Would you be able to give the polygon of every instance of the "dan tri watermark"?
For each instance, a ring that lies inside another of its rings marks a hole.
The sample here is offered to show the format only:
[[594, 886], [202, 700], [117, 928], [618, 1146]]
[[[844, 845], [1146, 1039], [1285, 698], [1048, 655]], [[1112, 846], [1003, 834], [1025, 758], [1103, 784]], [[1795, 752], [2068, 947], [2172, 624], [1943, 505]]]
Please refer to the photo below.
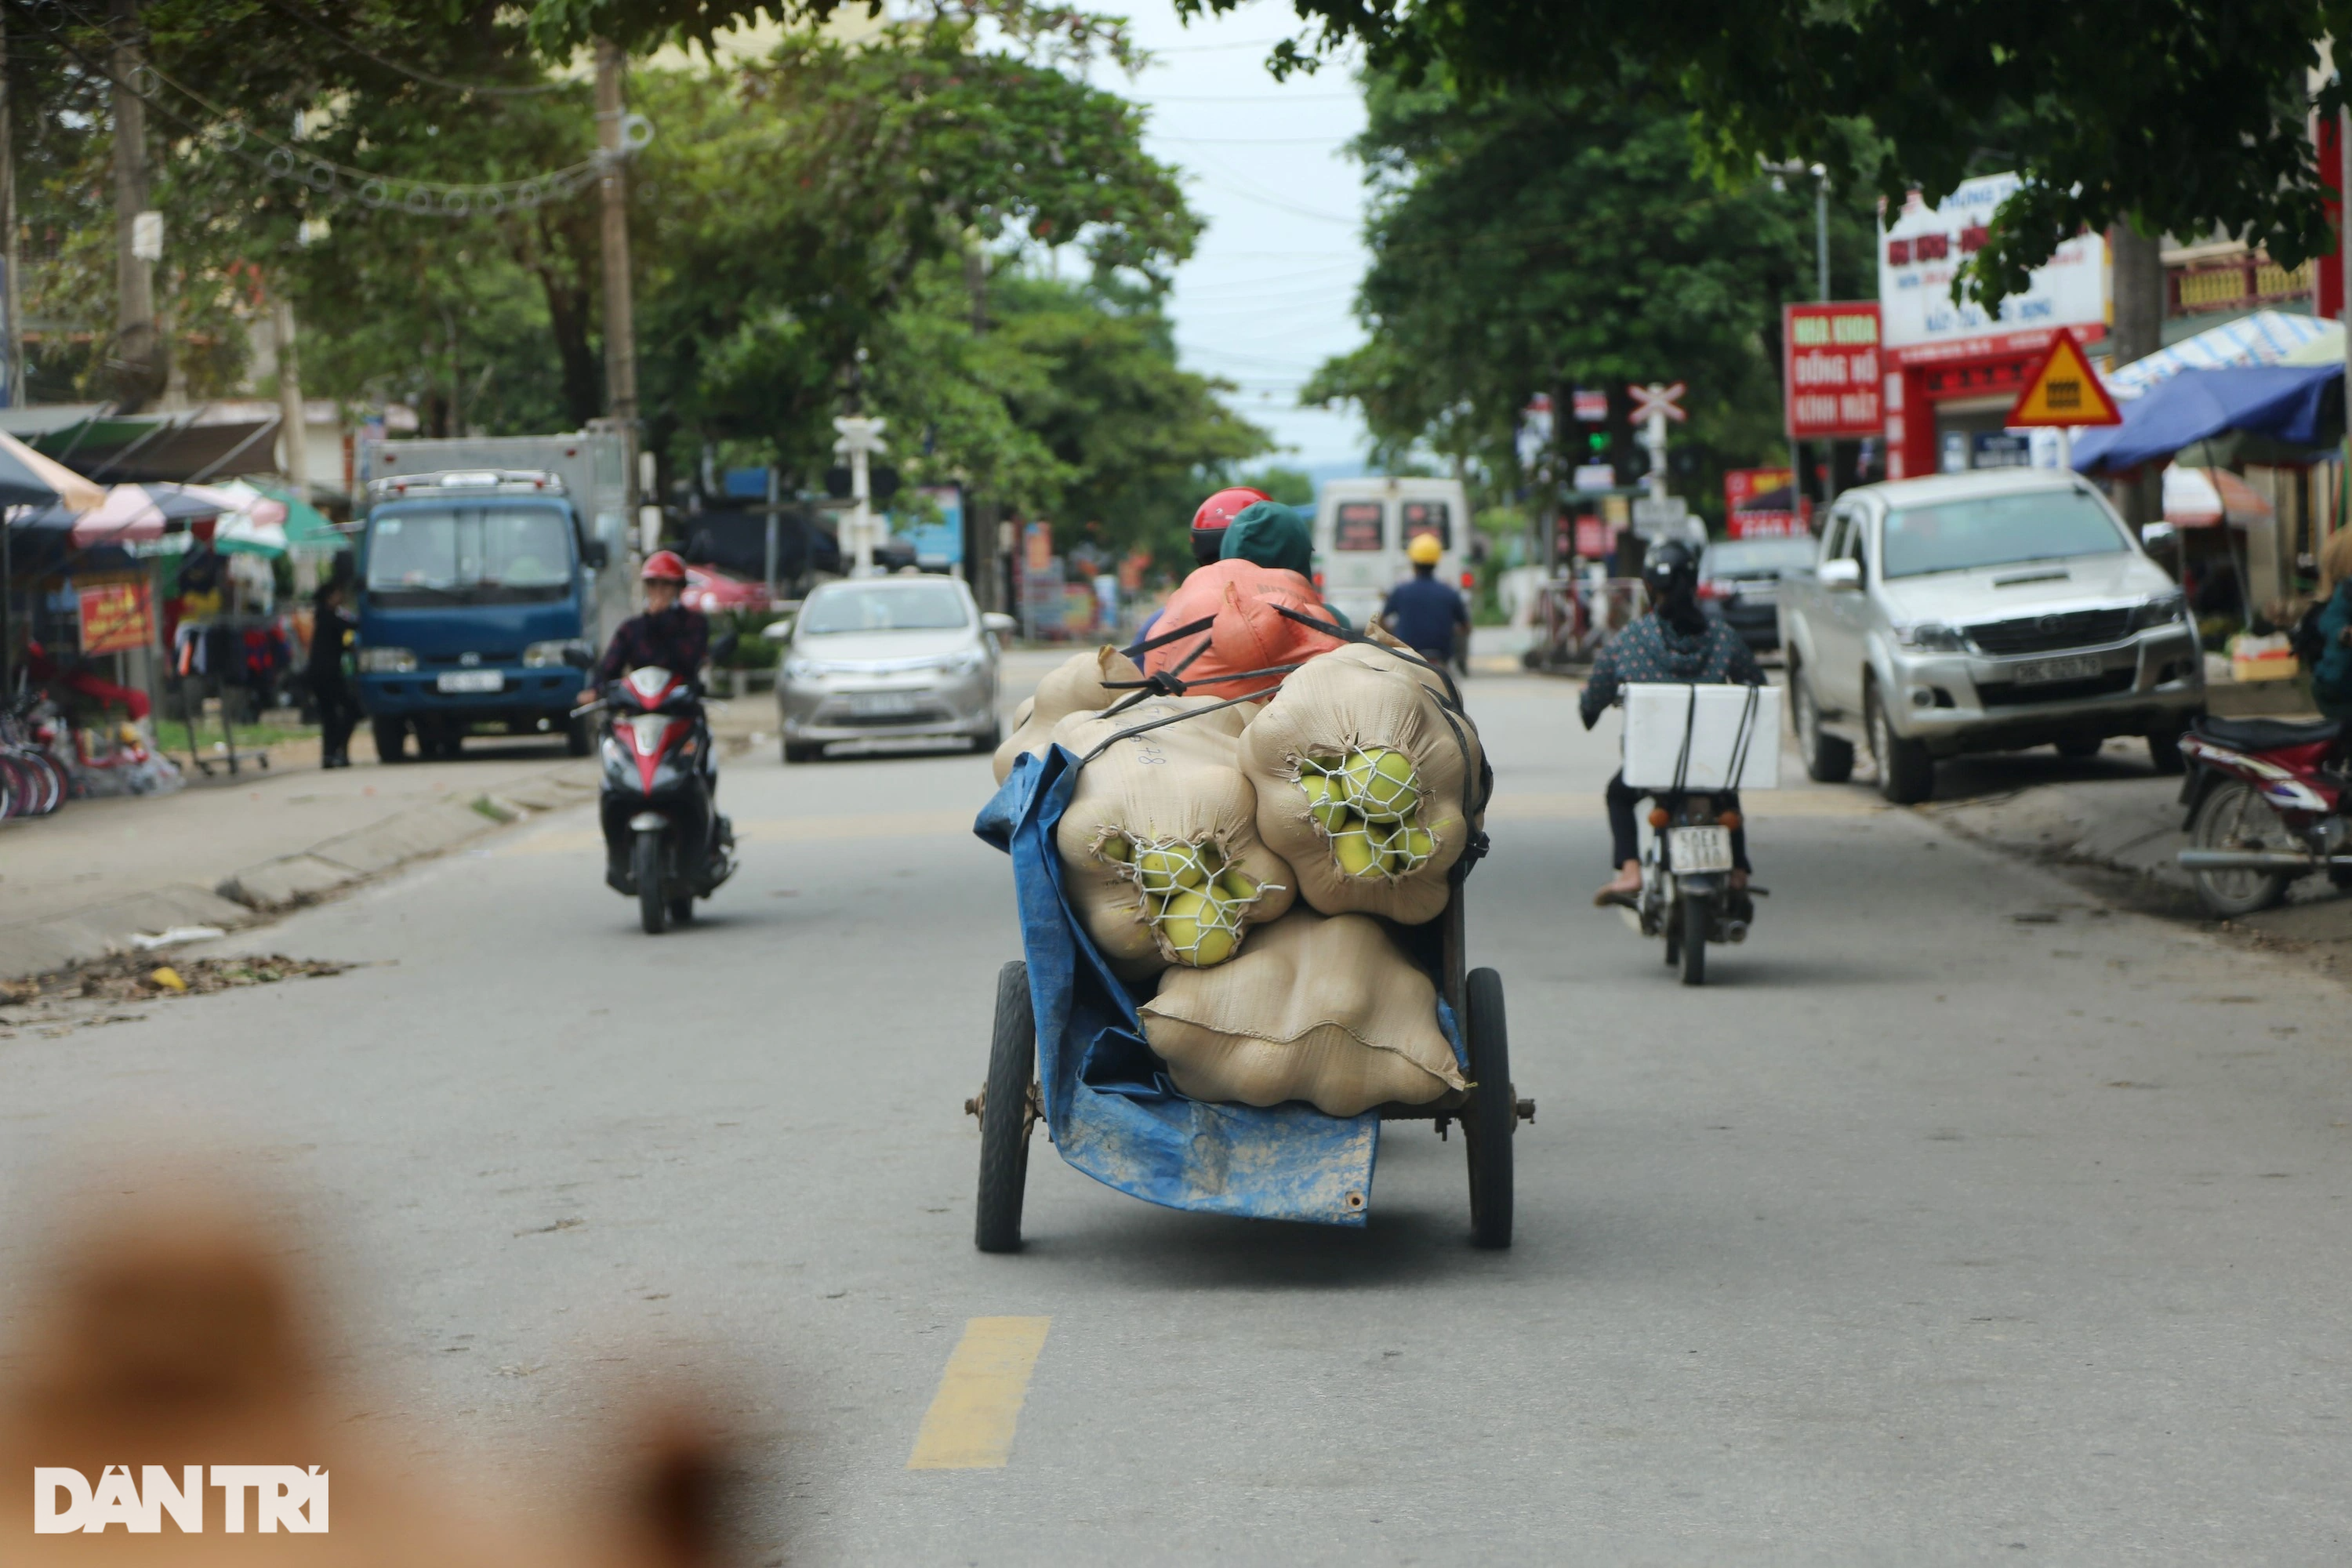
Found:
[[229, 1533], [259, 1532], [327, 1533], [329, 1527], [329, 1474], [318, 1466], [220, 1465], [206, 1467], [143, 1466], [135, 1482], [127, 1465], [108, 1466], [95, 1483], [76, 1468], [34, 1468], [34, 1528], [36, 1533], [103, 1532], [119, 1523], [130, 1533], [161, 1533], [166, 1517], [184, 1533], [203, 1533], [207, 1527], [207, 1493], [218, 1492], [221, 1529]]

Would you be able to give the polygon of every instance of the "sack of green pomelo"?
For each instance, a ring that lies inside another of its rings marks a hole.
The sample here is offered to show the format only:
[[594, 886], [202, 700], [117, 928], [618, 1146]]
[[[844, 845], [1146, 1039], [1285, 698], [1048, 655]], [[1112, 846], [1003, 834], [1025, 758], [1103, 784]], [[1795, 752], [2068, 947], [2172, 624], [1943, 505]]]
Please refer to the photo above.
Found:
[[992, 760], [996, 782], [1001, 785], [1011, 773], [1015, 759], [1024, 752], [1043, 758], [1055, 726], [1072, 713], [1097, 711], [1132, 693], [1111, 689], [1106, 682], [1141, 680], [1143, 672], [1121, 652], [1108, 645], [1073, 656], [1041, 679], [1033, 697], [1025, 700], [1014, 710], [1014, 730], [997, 749]]
[[1381, 921], [1361, 914], [1326, 917], [1301, 906], [1253, 935], [1249, 948], [1230, 963], [1205, 970], [1170, 970], [1139, 1011], [1147, 1039], [1181, 1092], [1194, 1100], [1264, 1106], [1305, 1100], [1329, 1115], [1349, 1117], [1385, 1103], [1423, 1104], [1465, 1084], [1451, 1047], [1437, 1025], [1435, 987], [1427, 973], [1403, 953]]
[[1480, 826], [1485, 761], [1475, 729], [1451, 700], [1444, 676], [1407, 658], [1372, 644], [1352, 644], [1314, 658], [1286, 678], [1281, 689], [1249, 722], [1240, 743], [1241, 766], [1255, 787], [1257, 836], [1295, 871], [1299, 897], [1323, 914], [1368, 913], [1414, 925], [1437, 916], [1448, 900], [1448, 874]]
[[1205, 967], [1224, 963], [1239, 952], [1254, 929], [1290, 909], [1296, 885], [1289, 868], [1258, 838], [1255, 790], [1236, 762], [1246, 709], [1217, 707], [1215, 699], [1155, 697], [1112, 714], [1076, 711], [1055, 725], [1050, 739], [1083, 759], [1121, 731], [1181, 714], [1177, 721], [1115, 742], [1085, 765], [1055, 834], [1068, 901], [1116, 973], [1129, 982], [1148, 980], [1170, 966]]

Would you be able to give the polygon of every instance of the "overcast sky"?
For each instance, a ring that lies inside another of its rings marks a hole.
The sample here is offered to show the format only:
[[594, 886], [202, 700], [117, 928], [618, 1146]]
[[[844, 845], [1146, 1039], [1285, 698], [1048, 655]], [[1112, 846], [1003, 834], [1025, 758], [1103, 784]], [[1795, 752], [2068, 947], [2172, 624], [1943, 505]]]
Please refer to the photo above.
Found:
[[1316, 76], [1276, 84], [1263, 65], [1272, 43], [1296, 31], [1296, 15], [1282, 0], [1260, 0], [1216, 21], [1181, 25], [1170, 0], [1135, 0], [1127, 9], [1137, 41], [1157, 57], [1135, 79], [1098, 68], [1097, 82], [1150, 106], [1147, 143], [1153, 154], [1184, 170], [1189, 200], [1208, 226], [1194, 257], [1178, 271], [1171, 308], [1182, 364], [1235, 384], [1234, 405], [1290, 449], [1276, 460], [1316, 468], [1360, 461], [1366, 442], [1356, 414], [1298, 409], [1297, 390], [1318, 363], [1364, 341], [1349, 309], [1366, 258], [1360, 241], [1363, 199], [1360, 167], [1340, 150], [1365, 124], [1361, 98], [1348, 69], [1329, 65]]

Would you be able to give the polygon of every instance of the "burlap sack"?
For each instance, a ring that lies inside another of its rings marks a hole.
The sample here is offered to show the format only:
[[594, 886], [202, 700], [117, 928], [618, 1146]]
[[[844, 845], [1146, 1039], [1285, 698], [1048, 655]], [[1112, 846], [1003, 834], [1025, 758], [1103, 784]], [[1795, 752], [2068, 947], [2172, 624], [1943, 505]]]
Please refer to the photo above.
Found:
[[1130, 693], [1107, 689], [1105, 681], [1140, 680], [1142, 672], [1118, 650], [1108, 645], [1073, 656], [1040, 680], [1034, 695], [1015, 708], [1013, 731], [993, 754], [994, 776], [1000, 785], [1010, 775], [1015, 757], [1024, 752], [1043, 757], [1055, 725], [1073, 712], [1098, 710]]
[[1056, 833], [1069, 900], [1096, 943], [1123, 979], [1146, 980], [1171, 963], [1195, 962], [1200, 955], [1179, 945], [1155, 919], [1133, 846], [1163, 846], [1192, 855], [1200, 845], [1258, 889], [1253, 897], [1231, 901], [1234, 936], [1244, 940], [1250, 927], [1276, 918], [1289, 909], [1295, 896], [1291, 869], [1261, 844], [1256, 831], [1255, 790], [1236, 764], [1237, 742], [1245, 718], [1241, 708], [1217, 710], [1213, 699], [1155, 697], [1115, 715], [1072, 713], [1055, 727], [1050, 739], [1084, 759], [1108, 737], [1131, 727], [1183, 712], [1194, 715], [1115, 743], [1085, 767]]
[[1397, 948], [1381, 923], [1362, 914], [1326, 917], [1301, 906], [1255, 934], [1247, 949], [1229, 963], [1205, 970], [1171, 970], [1140, 1012], [1148, 1039], [1182, 1093], [1198, 1100], [1268, 1106], [1297, 1099], [1334, 1116], [1352, 1116], [1384, 1102], [1423, 1104], [1465, 1084], [1450, 1046], [1436, 1023], [1434, 984]]
[[[1480, 824], [1473, 816], [1484, 763], [1478, 737], [1467, 716], [1444, 710], [1443, 677], [1383, 647], [1352, 644], [1316, 658], [1285, 680], [1282, 689], [1255, 715], [1243, 736], [1240, 762], [1256, 788], [1259, 837], [1295, 868], [1302, 900], [1327, 915], [1363, 911], [1414, 925], [1434, 917], [1447, 903], [1447, 875]], [[1344, 763], [1368, 747], [1402, 752], [1411, 762], [1420, 798], [1412, 820], [1381, 827], [1400, 847], [1410, 844], [1410, 868], [1351, 869], [1341, 863], [1332, 836], [1317, 817], [1302, 777], [1302, 763]]]

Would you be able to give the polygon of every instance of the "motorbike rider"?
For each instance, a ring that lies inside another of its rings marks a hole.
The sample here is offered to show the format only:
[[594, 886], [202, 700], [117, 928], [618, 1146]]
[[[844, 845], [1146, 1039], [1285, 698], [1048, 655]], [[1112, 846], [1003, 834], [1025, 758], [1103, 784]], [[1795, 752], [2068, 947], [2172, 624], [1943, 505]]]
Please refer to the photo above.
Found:
[[[1677, 539], [1649, 551], [1642, 573], [1652, 607], [1600, 650], [1580, 698], [1580, 715], [1588, 731], [1619, 698], [1626, 682], [1655, 681], [1691, 684], [1763, 684], [1763, 673], [1743, 639], [1719, 617], [1705, 615], [1696, 599], [1698, 552]], [[1645, 792], [1625, 784], [1622, 770], [1610, 781], [1605, 795], [1617, 876], [1595, 894], [1595, 905], [1632, 905], [1642, 889], [1634, 806]], [[1744, 895], [1750, 874], [1744, 826], [1731, 831], [1734, 868], [1729, 884], [1735, 895]], [[1726, 810], [1738, 810], [1736, 792], [1723, 792], [1717, 796]]]
[[675, 552], [664, 549], [647, 557], [639, 574], [645, 586], [646, 612], [622, 622], [582, 695], [583, 703], [597, 700], [604, 686], [638, 668], [656, 665], [698, 684], [700, 668], [709, 656], [709, 634], [707, 616], [680, 604], [686, 583], [686, 564]]
[[[1252, 505], [1272, 500], [1262, 491], [1251, 487], [1230, 487], [1214, 492], [1199, 505], [1192, 521], [1189, 535], [1190, 549], [1197, 567], [1211, 565], [1222, 559], [1225, 531], [1237, 515]], [[1128, 651], [1129, 657], [1139, 660], [1142, 656], [1136, 647], [1150, 639], [1160, 616], [1157, 610], [1143, 622]]]
[[[639, 574], [645, 592], [646, 611], [623, 622], [615, 630], [610, 643], [580, 696], [583, 705], [600, 700], [604, 687], [640, 668], [658, 667], [679, 676], [699, 693], [701, 668], [709, 658], [710, 640], [707, 616], [681, 604], [687, 578], [685, 563], [677, 553], [665, 548], [646, 558]], [[627, 877], [626, 841], [607, 831], [608, 884], [623, 888]], [[717, 784], [714, 748], [703, 747], [704, 771], [714, 798]], [[722, 834], [727, 833], [725, 817], [717, 818]]]

